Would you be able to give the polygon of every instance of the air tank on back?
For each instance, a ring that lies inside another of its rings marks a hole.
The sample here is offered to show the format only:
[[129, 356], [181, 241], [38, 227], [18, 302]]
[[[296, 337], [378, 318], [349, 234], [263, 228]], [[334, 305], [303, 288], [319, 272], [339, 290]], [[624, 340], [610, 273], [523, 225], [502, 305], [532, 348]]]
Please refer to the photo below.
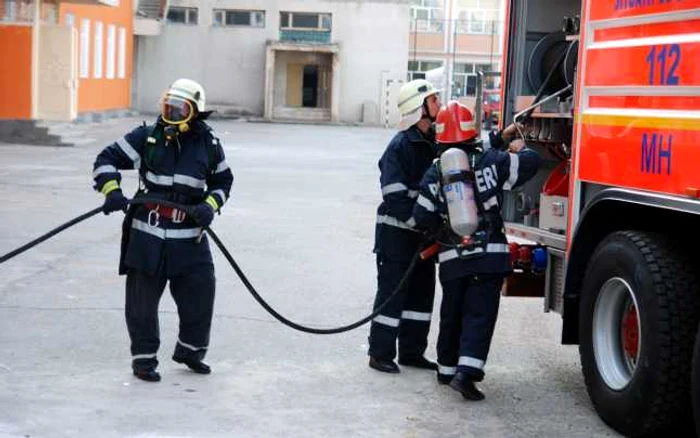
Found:
[[467, 237], [476, 231], [479, 223], [478, 214], [473, 184], [464, 178], [458, 177], [471, 170], [467, 155], [463, 150], [454, 147], [445, 151], [440, 158], [440, 165], [443, 182], [443, 192], [446, 200], [450, 225], [455, 233], [463, 237]]

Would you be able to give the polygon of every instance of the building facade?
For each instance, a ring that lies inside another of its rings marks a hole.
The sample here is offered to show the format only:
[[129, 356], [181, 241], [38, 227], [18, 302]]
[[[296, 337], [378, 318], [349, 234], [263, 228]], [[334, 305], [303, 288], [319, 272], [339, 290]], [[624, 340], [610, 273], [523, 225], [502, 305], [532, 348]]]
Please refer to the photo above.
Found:
[[13, 104], [0, 106], [0, 120], [73, 120], [81, 113], [100, 112], [110, 110], [124, 110], [130, 107], [131, 48], [133, 12], [131, 0], [0, 0], [0, 56], [6, 60], [12, 60], [12, 68], [0, 68], [0, 92]]
[[[425, 78], [427, 72], [432, 71], [440, 73], [441, 81], [438, 87], [443, 88], [443, 96], [446, 100], [451, 98], [464, 99], [474, 96], [476, 89], [476, 75], [477, 71], [492, 72], [500, 71], [503, 48], [502, 36], [504, 16], [504, 0], [411, 0], [410, 13], [408, 79]], [[487, 78], [486, 88], [499, 88], [498, 78]]]
[[[209, 107], [223, 113], [261, 116], [273, 120], [308, 120], [392, 124], [397, 120], [395, 96], [399, 84], [405, 81], [408, 63], [409, 4], [401, 0], [326, 0], [169, 0], [161, 11], [164, 18], [159, 29], [138, 24], [135, 46], [134, 105], [140, 111], [153, 112], [167, 84], [180, 77], [188, 77], [202, 83], [205, 88]], [[148, 11], [137, 11], [137, 15], [148, 17]]]

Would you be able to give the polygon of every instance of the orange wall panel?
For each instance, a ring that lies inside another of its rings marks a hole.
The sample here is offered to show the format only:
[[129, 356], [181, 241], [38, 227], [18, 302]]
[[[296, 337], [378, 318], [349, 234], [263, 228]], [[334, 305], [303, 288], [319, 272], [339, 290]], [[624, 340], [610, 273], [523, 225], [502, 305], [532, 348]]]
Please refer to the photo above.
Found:
[[481, 53], [486, 54], [497, 53], [499, 49], [499, 41], [497, 36], [485, 35], [473, 35], [456, 35], [456, 49], [457, 53]]
[[0, 70], [0, 93], [3, 97], [3, 102], [0, 106], [0, 119], [30, 119], [32, 102], [32, 28], [28, 26], [0, 25], [0, 56], [3, 66]]
[[[119, 6], [115, 7], [61, 3], [59, 15], [61, 22], [65, 24], [65, 17], [67, 13], [74, 14], [74, 25], [78, 31], [78, 58], [80, 58], [80, 32], [82, 20], [86, 19], [90, 20], [89, 78], [79, 78], [78, 97], [78, 113], [120, 109], [128, 109], [131, 104], [131, 91], [133, 39], [133, 17], [132, 0], [121, 0]], [[106, 79], [107, 49], [107, 32], [108, 25], [116, 26], [115, 39], [115, 79]], [[102, 51], [102, 78], [94, 78], [95, 22], [99, 21], [103, 23]], [[119, 58], [118, 60], [119, 32], [119, 27], [124, 27], [126, 32], [125, 69], [125, 78], [119, 78], [118, 74]]]
[[409, 37], [409, 48], [412, 49], [423, 50], [433, 52], [444, 52], [444, 35], [441, 33], [425, 33], [419, 32], [417, 33], [411, 33]]

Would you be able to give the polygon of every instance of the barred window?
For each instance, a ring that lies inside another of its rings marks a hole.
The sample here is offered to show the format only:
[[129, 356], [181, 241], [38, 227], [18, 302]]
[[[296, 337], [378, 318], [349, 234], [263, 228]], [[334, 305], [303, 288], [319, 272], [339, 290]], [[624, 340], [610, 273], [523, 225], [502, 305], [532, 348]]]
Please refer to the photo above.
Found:
[[436, 32], [440, 33], [444, 31], [444, 18], [442, 2], [435, 0], [411, 0], [410, 7], [411, 30], [418, 32]]
[[239, 10], [213, 9], [213, 26], [242, 26], [264, 28], [265, 26], [265, 11], [257, 10]]
[[409, 61], [407, 71], [408, 69], [408, 81], [416, 79], [425, 79], [425, 72], [431, 70], [442, 67], [443, 63], [440, 61]]
[[332, 24], [331, 14], [321, 13], [284, 12], [280, 12], [280, 28], [283, 29], [324, 30], [322, 31], [330, 31]]
[[194, 25], [198, 25], [198, 9], [196, 8], [176, 7], [172, 6], [168, 8], [167, 21], [169, 23], [174, 23]]

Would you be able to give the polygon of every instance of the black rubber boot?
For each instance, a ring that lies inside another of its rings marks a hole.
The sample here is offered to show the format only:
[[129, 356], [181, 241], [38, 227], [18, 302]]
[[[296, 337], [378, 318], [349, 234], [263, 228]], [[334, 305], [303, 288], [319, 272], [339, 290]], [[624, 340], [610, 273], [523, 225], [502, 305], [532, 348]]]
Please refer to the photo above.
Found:
[[439, 384], [445, 385], [449, 384], [452, 380], [454, 376], [455, 375], [449, 374], [443, 374], [437, 373], [437, 380]]
[[211, 367], [200, 360], [196, 359], [189, 359], [173, 356], [173, 360], [178, 363], [185, 364], [189, 369], [198, 374], [211, 374]]
[[469, 378], [469, 376], [462, 372], [458, 372], [454, 377], [449, 384], [451, 388], [461, 393], [464, 399], [475, 401], [479, 401], [485, 398], [484, 394], [476, 387], [474, 381]]
[[160, 382], [161, 378], [160, 374], [153, 369], [149, 369], [145, 370], [134, 370], [133, 373], [136, 377], [142, 380], [149, 382]]
[[400, 371], [399, 367], [391, 360], [383, 360], [374, 358], [370, 356], [369, 362], [369, 366], [374, 369], [381, 372], [390, 373], [399, 373]]

